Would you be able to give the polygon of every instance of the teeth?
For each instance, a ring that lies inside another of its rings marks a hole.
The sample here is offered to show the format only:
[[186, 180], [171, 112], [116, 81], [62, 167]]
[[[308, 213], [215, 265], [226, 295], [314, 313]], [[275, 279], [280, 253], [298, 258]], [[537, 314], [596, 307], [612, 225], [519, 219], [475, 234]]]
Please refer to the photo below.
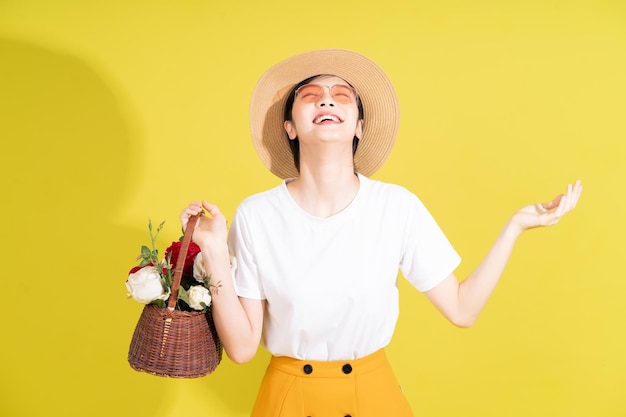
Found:
[[320, 123], [324, 121], [328, 121], [328, 120], [336, 122], [340, 122], [339, 118], [335, 116], [331, 115], [323, 115], [321, 116], [320, 116], [314, 120], [314, 123]]

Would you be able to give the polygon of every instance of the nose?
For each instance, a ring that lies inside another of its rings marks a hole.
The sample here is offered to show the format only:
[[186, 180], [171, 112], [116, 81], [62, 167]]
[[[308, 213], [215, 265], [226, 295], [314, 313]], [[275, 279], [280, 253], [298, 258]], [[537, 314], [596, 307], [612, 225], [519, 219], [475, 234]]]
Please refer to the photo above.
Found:
[[331, 94], [331, 88], [328, 86], [322, 86], [322, 95], [317, 101], [317, 105], [321, 107], [327, 106], [334, 107], [335, 104], [334, 99]]
[[330, 107], [334, 107], [335, 105], [334, 99], [332, 97], [330, 93], [330, 90], [325, 88], [322, 96], [318, 101], [318, 105], [321, 107], [329, 106]]

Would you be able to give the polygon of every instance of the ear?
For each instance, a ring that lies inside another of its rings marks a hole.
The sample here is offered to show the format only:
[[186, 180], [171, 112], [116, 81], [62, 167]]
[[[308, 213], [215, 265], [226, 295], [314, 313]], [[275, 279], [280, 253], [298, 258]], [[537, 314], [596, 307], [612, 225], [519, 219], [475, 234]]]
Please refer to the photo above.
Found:
[[295, 126], [292, 121], [285, 121], [284, 124], [284, 128], [287, 133], [288, 137], [292, 140], [297, 138], [297, 134]]
[[363, 128], [363, 119], [361, 119], [357, 121], [357, 127], [356, 125], [355, 135], [359, 140], [362, 138]]

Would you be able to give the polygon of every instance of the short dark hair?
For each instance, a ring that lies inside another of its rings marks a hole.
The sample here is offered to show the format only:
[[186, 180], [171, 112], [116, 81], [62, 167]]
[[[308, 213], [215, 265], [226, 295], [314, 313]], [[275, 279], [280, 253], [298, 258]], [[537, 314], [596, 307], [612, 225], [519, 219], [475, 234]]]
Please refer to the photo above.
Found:
[[[292, 112], [296, 91], [302, 86], [309, 83], [316, 78], [323, 76], [335, 76], [330, 74], [318, 74], [305, 79], [296, 84], [292, 89], [287, 97], [284, 110], [284, 121], [292, 121]], [[299, 173], [300, 170], [300, 164], [299, 141], [297, 137], [294, 139], [290, 139], [287, 134], [287, 138], [294, 160], [295, 167]], [[356, 102], [358, 110], [359, 119], [364, 120], [364, 111], [361, 99], [357, 91]], [[359, 139], [356, 135], [353, 139], [353, 156], [354, 156], [358, 147]], [[346, 81], [350, 86], [354, 88], [348, 81]]]

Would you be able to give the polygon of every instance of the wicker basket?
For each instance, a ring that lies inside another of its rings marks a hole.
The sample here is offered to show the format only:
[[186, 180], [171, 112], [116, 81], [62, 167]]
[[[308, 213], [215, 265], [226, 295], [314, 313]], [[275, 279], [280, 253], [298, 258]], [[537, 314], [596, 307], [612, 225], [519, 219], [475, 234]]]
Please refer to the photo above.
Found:
[[205, 313], [198, 311], [191, 312], [175, 310], [181, 278], [187, 251], [195, 225], [199, 216], [194, 216], [190, 220], [186, 228], [174, 273], [173, 282], [167, 308], [161, 308], [155, 305], [145, 305], [133, 335], [128, 354], [128, 360], [131, 367], [136, 370], [158, 376], [178, 378], [195, 378], [204, 376], [214, 371], [220, 363], [222, 356], [222, 348], [212, 319], [211, 308]]

